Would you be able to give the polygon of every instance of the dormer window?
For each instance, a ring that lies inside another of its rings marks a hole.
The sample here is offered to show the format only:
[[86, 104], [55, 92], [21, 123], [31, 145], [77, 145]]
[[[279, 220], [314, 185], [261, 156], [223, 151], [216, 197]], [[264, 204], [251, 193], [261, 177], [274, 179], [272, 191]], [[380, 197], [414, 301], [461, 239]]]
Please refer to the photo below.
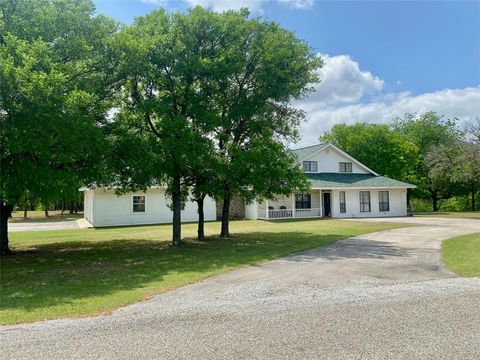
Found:
[[317, 172], [318, 170], [318, 165], [317, 161], [303, 161], [303, 171], [306, 172]]
[[350, 162], [340, 162], [339, 165], [339, 172], [343, 172], [344, 173], [346, 172], [351, 173], [352, 171], [352, 163]]

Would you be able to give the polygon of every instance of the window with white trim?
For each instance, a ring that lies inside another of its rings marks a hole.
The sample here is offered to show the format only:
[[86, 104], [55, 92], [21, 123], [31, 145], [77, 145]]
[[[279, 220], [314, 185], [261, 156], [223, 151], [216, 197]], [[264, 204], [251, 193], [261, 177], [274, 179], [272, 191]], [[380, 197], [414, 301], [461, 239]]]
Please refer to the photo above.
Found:
[[145, 203], [146, 197], [142, 195], [141, 196], [137, 195], [133, 195], [135, 196], [132, 196], [132, 211], [137, 213], [140, 212], [145, 212]]
[[296, 194], [295, 197], [295, 208], [298, 209], [310, 209], [311, 207], [311, 195], [309, 194]]
[[318, 170], [318, 162], [316, 161], [303, 161], [303, 171], [306, 172], [317, 172]]
[[339, 195], [340, 213], [346, 213], [346, 200], [345, 191], [341, 191], [340, 190]]
[[347, 172], [351, 173], [352, 171], [352, 163], [350, 162], [340, 162], [339, 165], [339, 172]]
[[370, 193], [369, 191], [360, 191], [360, 212], [371, 212]]
[[388, 212], [389, 210], [389, 192], [387, 191], [379, 191], [379, 211], [384, 212]]

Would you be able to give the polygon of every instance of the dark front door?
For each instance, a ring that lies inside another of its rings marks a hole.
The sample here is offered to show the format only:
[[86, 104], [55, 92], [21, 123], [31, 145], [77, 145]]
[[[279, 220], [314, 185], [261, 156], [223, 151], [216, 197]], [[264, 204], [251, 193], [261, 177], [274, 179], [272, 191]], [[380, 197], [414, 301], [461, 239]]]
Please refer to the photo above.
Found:
[[323, 215], [329, 217], [331, 216], [331, 194], [329, 193], [323, 193], [323, 207], [324, 211]]

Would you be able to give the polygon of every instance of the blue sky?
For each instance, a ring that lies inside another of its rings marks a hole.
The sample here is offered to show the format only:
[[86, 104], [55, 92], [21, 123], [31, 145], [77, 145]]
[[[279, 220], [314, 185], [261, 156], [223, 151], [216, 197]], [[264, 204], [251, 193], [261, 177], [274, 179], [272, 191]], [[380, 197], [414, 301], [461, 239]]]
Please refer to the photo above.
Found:
[[253, 16], [261, 16], [279, 23], [307, 41], [320, 54], [327, 60], [325, 68], [321, 71], [322, 84], [317, 86], [318, 93], [298, 104], [307, 112], [308, 123], [301, 128], [304, 136], [302, 144], [314, 142], [316, 137], [338, 122], [352, 123], [357, 121], [386, 122], [406, 112], [419, 112], [435, 110], [448, 117], [458, 117], [464, 119], [480, 115], [480, 1], [325, 1], [303, 0], [180, 0], [176, 1], [162, 0], [96, 0], [97, 10], [128, 24], [136, 17], [162, 6], [172, 11], [184, 11], [190, 5], [199, 4], [217, 11], [244, 6], [250, 7]]

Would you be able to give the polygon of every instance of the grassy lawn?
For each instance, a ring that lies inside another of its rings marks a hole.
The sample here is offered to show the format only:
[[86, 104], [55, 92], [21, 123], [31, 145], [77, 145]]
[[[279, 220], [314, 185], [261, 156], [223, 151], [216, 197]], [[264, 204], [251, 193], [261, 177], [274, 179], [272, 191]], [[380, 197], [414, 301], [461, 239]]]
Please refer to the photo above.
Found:
[[458, 218], [463, 218], [480, 219], [480, 211], [452, 212], [444, 212], [440, 211], [438, 212], [415, 212], [413, 216], [437, 217]]
[[458, 275], [468, 277], [476, 277], [480, 276], [480, 232], [448, 239], [442, 243], [442, 260], [447, 267]]
[[[220, 227], [218, 222], [206, 223], [206, 234], [210, 236], [209, 242], [200, 243], [189, 239], [181, 249], [168, 247], [171, 229], [170, 225], [58, 231], [20, 232], [10, 234], [11, 245], [16, 255], [1, 260], [1, 302], [0, 323], [5, 324], [103, 313], [168, 290], [237, 268], [276, 258], [281, 256], [330, 243], [343, 238], [401, 226], [388, 224], [332, 220], [307, 220], [278, 223], [258, 221], [237, 221], [231, 223], [232, 239], [224, 240], [214, 237]], [[196, 224], [184, 224], [183, 236], [193, 238], [196, 231]]]
[[45, 217], [44, 211], [28, 211], [27, 218], [23, 218], [23, 211], [14, 211], [12, 214], [12, 218], [8, 221], [13, 222], [51, 222], [62, 221], [75, 220], [83, 218], [83, 213], [75, 214], [68, 214], [68, 209], [62, 216], [61, 211], [49, 211], [49, 217]]

